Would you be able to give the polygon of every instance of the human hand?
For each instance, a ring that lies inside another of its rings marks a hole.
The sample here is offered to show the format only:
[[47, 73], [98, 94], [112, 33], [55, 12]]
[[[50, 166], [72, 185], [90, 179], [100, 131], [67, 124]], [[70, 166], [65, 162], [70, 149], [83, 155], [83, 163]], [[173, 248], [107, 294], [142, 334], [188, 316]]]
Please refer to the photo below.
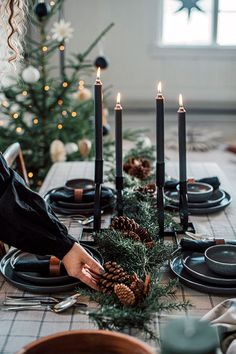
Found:
[[63, 257], [62, 261], [66, 269], [68, 274], [73, 277], [77, 278], [92, 288], [98, 290], [97, 282], [101, 275], [104, 271], [103, 267], [96, 261], [86, 252], [84, 248], [77, 243], [74, 244], [68, 253]]

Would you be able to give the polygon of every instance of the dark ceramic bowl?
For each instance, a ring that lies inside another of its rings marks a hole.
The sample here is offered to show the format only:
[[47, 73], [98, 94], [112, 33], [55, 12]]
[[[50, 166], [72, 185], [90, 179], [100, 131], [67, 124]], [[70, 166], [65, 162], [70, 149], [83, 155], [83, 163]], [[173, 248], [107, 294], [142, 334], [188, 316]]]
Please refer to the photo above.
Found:
[[205, 259], [208, 266], [214, 272], [224, 276], [235, 276], [236, 274], [236, 245], [214, 245], [216, 246], [209, 247], [205, 252]]
[[69, 189], [87, 189], [94, 188], [95, 185], [93, 180], [89, 179], [85, 179], [81, 178], [82, 179], [73, 179], [69, 180], [65, 183], [65, 187]]
[[155, 354], [154, 350], [150, 346], [143, 342], [130, 336], [115, 332], [98, 330], [79, 330], [75, 331], [67, 331], [40, 338], [25, 346], [15, 354], [66, 354], [64, 353], [73, 354], [124, 354]]
[[[198, 202], [196, 203], [207, 201], [212, 196], [213, 192], [213, 188], [211, 185], [204, 183], [196, 182], [192, 182], [194, 183], [188, 183], [187, 186], [187, 190], [188, 198], [189, 202]], [[177, 185], [177, 189], [179, 192], [180, 187], [181, 186]]]

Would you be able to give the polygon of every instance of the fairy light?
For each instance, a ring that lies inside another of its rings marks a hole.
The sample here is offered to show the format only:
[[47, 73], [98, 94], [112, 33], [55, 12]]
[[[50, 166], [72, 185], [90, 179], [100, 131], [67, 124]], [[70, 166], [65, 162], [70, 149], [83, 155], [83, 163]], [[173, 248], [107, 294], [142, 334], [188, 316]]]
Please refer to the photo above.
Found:
[[15, 113], [12, 115], [14, 119], [17, 119], [19, 116], [19, 114], [17, 113]]
[[17, 127], [16, 130], [17, 133], [21, 133], [22, 132], [22, 128], [21, 127]]
[[66, 116], [67, 115], [67, 111], [65, 110], [63, 110], [62, 113], [63, 116]]
[[3, 126], [4, 125], [3, 121], [0, 120], [0, 126]]
[[48, 51], [48, 47], [47, 46], [43, 46], [42, 49], [43, 52], [47, 52]]
[[22, 93], [23, 96], [27, 96], [28, 94], [28, 93], [25, 89]]
[[85, 89], [84, 88], [84, 82], [85, 84], [84, 80], [80, 80], [79, 83], [79, 88], [78, 86], [79, 90]]
[[77, 116], [77, 112], [73, 111], [72, 113], [71, 111], [71, 116], [74, 117], [75, 117]]
[[63, 125], [59, 123], [57, 126], [57, 127], [60, 131], [63, 127]]
[[65, 49], [65, 47], [62, 43], [59, 47], [60, 52], [61, 51], [64, 51]]
[[50, 87], [47, 85], [45, 85], [44, 88], [45, 91], [49, 91]]
[[60, 107], [63, 103], [63, 100], [61, 99], [60, 98], [57, 102], [59, 106], [60, 104]]
[[62, 86], [65, 88], [68, 87], [68, 82], [63, 82]]
[[29, 172], [28, 175], [29, 178], [33, 178], [33, 172]]
[[54, 6], [55, 5], [55, 1], [50, 1], [50, 6]]
[[39, 121], [38, 120], [36, 117], [33, 121], [34, 124], [37, 125]]

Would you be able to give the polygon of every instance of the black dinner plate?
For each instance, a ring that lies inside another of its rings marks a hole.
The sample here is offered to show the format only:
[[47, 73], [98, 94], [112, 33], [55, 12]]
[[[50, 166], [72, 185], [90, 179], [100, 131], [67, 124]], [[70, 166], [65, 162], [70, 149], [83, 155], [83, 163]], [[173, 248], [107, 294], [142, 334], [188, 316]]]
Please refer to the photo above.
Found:
[[[232, 202], [232, 198], [229, 193], [225, 192], [225, 198], [221, 200], [222, 201], [218, 204], [212, 207], [198, 208], [193, 208], [189, 207], [189, 213], [192, 215], [203, 215], [215, 213], [223, 210]], [[166, 205], [166, 209], [168, 209], [174, 211], [179, 211], [179, 206], [170, 203]]]
[[236, 285], [234, 286], [219, 286], [203, 281], [200, 280], [190, 275], [185, 269], [183, 263], [183, 255], [179, 254], [181, 255], [175, 255], [170, 262], [170, 267], [173, 273], [179, 278], [182, 283], [189, 287], [202, 292], [211, 294], [234, 295], [235, 295], [236, 291]]
[[[206, 208], [213, 207], [220, 204], [219, 203], [225, 198], [225, 191], [218, 189], [219, 190], [215, 190], [212, 195], [207, 201], [203, 202], [188, 202], [188, 206], [191, 208]], [[168, 190], [166, 191], [165, 192], [165, 198], [173, 205], [179, 206], [179, 192], [176, 190]]]
[[[84, 215], [90, 215], [94, 213], [94, 204], [93, 202], [87, 203], [70, 203], [59, 201], [56, 202], [51, 200], [50, 196], [56, 191], [65, 189], [65, 187], [59, 187], [61, 188], [57, 188], [53, 189], [46, 193], [44, 197], [45, 201], [50, 205], [54, 212], [65, 215], [75, 215], [79, 214]], [[108, 202], [103, 205], [101, 205], [101, 209], [104, 210], [111, 209], [114, 207], [115, 203], [115, 197], [114, 198], [114, 199], [109, 202]], [[107, 187], [105, 188], [109, 188], [112, 191], [114, 196], [115, 196], [115, 193], [111, 188]]]
[[[12, 269], [11, 262], [11, 257], [19, 250], [13, 249], [4, 256], [0, 262], [0, 271], [7, 281], [13, 285], [17, 288], [22, 290], [34, 293], [42, 294], [53, 293], [73, 291], [78, 287], [86, 286], [77, 279], [73, 282], [68, 284], [55, 284], [51, 285], [47, 284], [46, 285], [34, 284], [18, 276], [16, 272]], [[99, 252], [96, 250], [97, 256], [99, 253], [100, 264], [103, 264], [103, 259]]]
[[200, 280], [218, 285], [236, 285], [236, 278], [230, 277], [221, 276], [211, 271], [207, 265], [205, 259], [204, 254], [195, 252], [190, 254], [187, 253], [183, 255], [183, 265], [186, 270], [194, 277]]
[[[39, 272], [29, 272], [13, 270], [16, 274], [16, 275], [25, 280], [33, 284], [46, 285], [62, 285], [66, 284], [73, 283], [78, 280], [74, 278], [67, 275], [53, 276], [49, 276], [43, 275]], [[83, 246], [86, 250], [98, 263], [103, 264], [103, 259], [100, 253], [94, 248], [90, 246], [82, 244]], [[14, 261], [15, 262], [20, 259], [27, 259], [30, 255], [30, 257], [34, 256], [34, 255], [21, 251], [17, 251], [11, 258], [11, 265], [14, 270]]]

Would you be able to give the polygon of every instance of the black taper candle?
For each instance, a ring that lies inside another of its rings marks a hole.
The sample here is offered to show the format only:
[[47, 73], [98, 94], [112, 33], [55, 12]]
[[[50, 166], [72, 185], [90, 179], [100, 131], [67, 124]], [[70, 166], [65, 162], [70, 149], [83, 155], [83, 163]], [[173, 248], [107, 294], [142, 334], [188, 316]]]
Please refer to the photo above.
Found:
[[164, 236], [164, 194], [165, 172], [165, 167], [164, 144], [164, 98], [161, 92], [161, 82], [158, 85], [158, 93], [156, 97], [156, 155], [157, 159], [156, 164], [156, 174], [157, 196], [157, 209], [158, 217], [159, 235], [162, 240]]
[[183, 105], [183, 99], [181, 93], [179, 96], [178, 123], [178, 129], [179, 151], [179, 182], [180, 186], [179, 190], [180, 210], [180, 220], [184, 231], [186, 231], [188, 227], [188, 211], [187, 188], [187, 169], [186, 146], [186, 111]]
[[103, 182], [103, 139], [102, 116], [102, 83], [100, 79], [100, 67], [97, 71], [97, 76], [94, 87], [94, 96], [95, 118], [95, 189], [94, 212], [94, 228], [97, 232], [101, 227], [101, 185]]
[[[65, 76], [65, 43], [63, 40], [59, 46], [59, 52], [60, 70], [60, 74], [63, 79]], [[59, 23], [64, 17], [64, 12], [63, 5], [62, 5], [59, 10], [59, 19], [58, 17]]]
[[117, 208], [118, 216], [122, 216], [123, 214], [123, 202], [122, 198], [123, 182], [123, 161], [122, 150], [123, 152], [122, 145], [122, 107], [120, 103], [120, 93], [118, 93], [117, 98], [117, 102], [115, 108], [115, 131], [116, 163], [116, 179], [117, 201]]

